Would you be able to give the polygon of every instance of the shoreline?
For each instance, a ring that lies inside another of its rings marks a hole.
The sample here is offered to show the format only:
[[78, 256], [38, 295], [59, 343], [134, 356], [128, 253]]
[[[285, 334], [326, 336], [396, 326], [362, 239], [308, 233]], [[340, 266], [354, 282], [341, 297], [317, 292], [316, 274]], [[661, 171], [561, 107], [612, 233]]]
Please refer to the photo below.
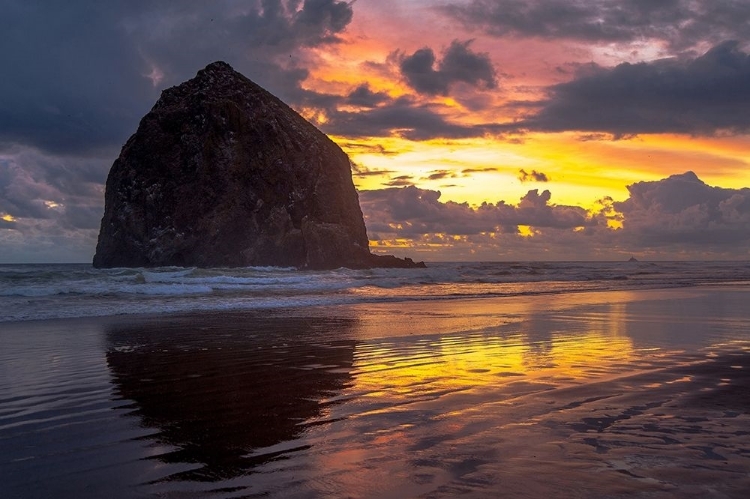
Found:
[[179, 314], [187, 312], [265, 310], [382, 303], [389, 304], [441, 300], [490, 299], [520, 296], [555, 296], [563, 294], [689, 287], [696, 285], [750, 282], [750, 266], [746, 264], [711, 263], [628, 264], [596, 263], [549, 263], [481, 264], [462, 263], [436, 264], [430, 268], [405, 271], [382, 269], [363, 271], [294, 272], [270, 268], [208, 269], [120, 269], [109, 271], [60, 266], [21, 267], [0, 273], [0, 323], [73, 317], [107, 317], [125, 315]]
[[[264, 308], [217, 308], [155, 312], [125, 312], [117, 314], [72, 316], [0, 321], [0, 325], [9, 326], [24, 324], [36, 324], [59, 321], [66, 322], [84, 321], [105, 322], [127, 320], [131, 319], [136, 322], [171, 318], [178, 319], [190, 316], [251, 316], [268, 314], [273, 315], [292, 313], [298, 315], [307, 312], [316, 315], [333, 310], [345, 311], [350, 314], [352, 310], [367, 308], [380, 309], [399, 305], [419, 309], [433, 309], [438, 306], [445, 305], [452, 309], [459, 307], [464, 303], [473, 304], [481, 304], [494, 301], [519, 302], [547, 297], [556, 298], [570, 295], [575, 297], [604, 295], [609, 297], [627, 294], [670, 294], [670, 292], [712, 290], [750, 290], [750, 281], [736, 281], [732, 282], [710, 282], [687, 285], [641, 287], [634, 289], [566, 290], [561, 292], [549, 291], [502, 295], [494, 294], [475, 296], [450, 296], [403, 298], [388, 300], [380, 300], [325, 304], [315, 304], [296, 306], [286, 306], [282, 305]], [[583, 304], [608, 303], [612, 300], [586, 299]]]

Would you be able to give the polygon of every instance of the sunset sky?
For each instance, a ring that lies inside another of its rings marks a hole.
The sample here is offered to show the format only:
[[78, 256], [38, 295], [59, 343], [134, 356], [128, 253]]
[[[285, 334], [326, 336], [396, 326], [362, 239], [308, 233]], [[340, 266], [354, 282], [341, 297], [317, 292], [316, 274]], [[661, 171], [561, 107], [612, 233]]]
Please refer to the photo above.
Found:
[[750, 251], [750, 2], [695, 0], [381, 0], [69, 1], [0, 0], [0, 243], [0, 262], [90, 262], [103, 212], [105, 178], [120, 149], [164, 89], [186, 80], [212, 61], [223, 60], [285, 101], [333, 138], [349, 154], [373, 250], [423, 260], [596, 260], [749, 259]]

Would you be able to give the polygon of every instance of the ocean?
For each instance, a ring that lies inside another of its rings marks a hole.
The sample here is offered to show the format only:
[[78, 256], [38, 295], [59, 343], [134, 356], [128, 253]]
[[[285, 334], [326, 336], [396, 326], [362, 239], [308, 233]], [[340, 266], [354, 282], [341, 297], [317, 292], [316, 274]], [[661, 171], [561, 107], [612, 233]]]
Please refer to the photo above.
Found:
[[750, 262], [495, 262], [491, 263], [429, 263], [426, 269], [337, 270], [317, 272], [272, 268], [199, 269], [195, 268], [94, 269], [89, 265], [2, 265], [0, 272], [0, 494], [3, 499], [105, 497], [109, 499], [178, 498], [240, 499], [249, 497], [398, 499], [519, 497], [664, 499], [706, 497], [746, 499], [750, 482]]
[[426, 269], [395, 269], [303, 271], [287, 268], [134, 268], [96, 269], [86, 264], [52, 264], [0, 265], [0, 322], [108, 316], [127, 314], [156, 314], [207, 311], [251, 310], [369, 303], [504, 297], [528, 295], [683, 287], [707, 284], [722, 284], [750, 281], [750, 262], [481, 262], [477, 263], [430, 263]]

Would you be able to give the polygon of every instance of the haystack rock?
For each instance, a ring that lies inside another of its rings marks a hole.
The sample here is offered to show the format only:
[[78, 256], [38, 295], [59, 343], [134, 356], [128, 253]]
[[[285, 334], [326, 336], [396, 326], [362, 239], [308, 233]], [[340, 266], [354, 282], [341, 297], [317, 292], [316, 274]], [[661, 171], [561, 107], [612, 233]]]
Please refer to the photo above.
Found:
[[370, 254], [364, 219], [353, 183], [349, 157], [323, 133], [275, 97], [222, 62], [215, 62], [198, 72], [196, 77], [178, 86], [165, 90], [150, 112], [141, 121], [136, 133], [128, 140], [111, 169], [106, 184], [105, 209], [93, 264], [97, 267], [203, 266], [288, 266], [311, 269], [425, 266], [408, 259]]

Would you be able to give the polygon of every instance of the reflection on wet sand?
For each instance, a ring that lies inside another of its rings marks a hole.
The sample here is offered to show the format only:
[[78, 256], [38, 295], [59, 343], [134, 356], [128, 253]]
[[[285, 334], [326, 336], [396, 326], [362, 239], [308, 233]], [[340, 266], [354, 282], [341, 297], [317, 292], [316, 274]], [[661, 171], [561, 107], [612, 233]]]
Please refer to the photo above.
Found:
[[[358, 337], [353, 366], [354, 382], [338, 396], [345, 401], [331, 409], [332, 423], [311, 429], [301, 439], [309, 450], [259, 468], [252, 489], [260, 494], [300, 497], [496, 497], [500, 492], [509, 497], [743, 497], [750, 488], [750, 431], [750, 406], [744, 393], [750, 392], [750, 345], [746, 340], [747, 310], [733, 306], [731, 314], [713, 305], [698, 307], [703, 337], [681, 338], [681, 333], [697, 331], [683, 311], [692, 301], [725, 303], [747, 295], [704, 296], [681, 292], [633, 296], [623, 294], [604, 304], [598, 296], [578, 307], [535, 300], [487, 303], [493, 310], [462, 302], [462, 313], [421, 307], [410, 307], [411, 318], [378, 333], [374, 324], [392, 313], [372, 306], [359, 316]], [[455, 323], [464, 329], [469, 321], [473, 330], [455, 332]], [[280, 478], [294, 475], [294, 484]], [[505, 305], [505, 316], [496, 306]]]
[[152, 318], [114, 318], [104, 323], [93, 321], [14, 326], [4, 330], [0, 365], [14, 374], [0, 379], [0, 477], [5, 497], [212, 497], [352, 497], [356, 498], [449, 497], [678, 497], [746, 498], [750, 485], [750, 315], [748, 287], [687, 289], [391, 304]]
[[[220, 318], [199, 316], [172, 319], [108, 329], [106, 358], [119, 396], [134, 402], [133, 408], [144, 426], [157, 429], [156, 441], [173, 447], [152, 457], [166, 463], [183, 463], [185, 470], [168, 476], [166, 480], [214, 481], [228, 479], [247, 473], [253, 466], [273, 458], [274, 454], [255, 457], [253, 450], [295, 440], [305, 428], [305, 421], [319, 417], [324, 408], [319, 402], [349, 384], [354, 341], [347, 339], [353, 321], [315, 318], [295, 319], [228, 315]], [[315, 330], [336, 329], [339, 338], [332, 341], [316, 341]]]

